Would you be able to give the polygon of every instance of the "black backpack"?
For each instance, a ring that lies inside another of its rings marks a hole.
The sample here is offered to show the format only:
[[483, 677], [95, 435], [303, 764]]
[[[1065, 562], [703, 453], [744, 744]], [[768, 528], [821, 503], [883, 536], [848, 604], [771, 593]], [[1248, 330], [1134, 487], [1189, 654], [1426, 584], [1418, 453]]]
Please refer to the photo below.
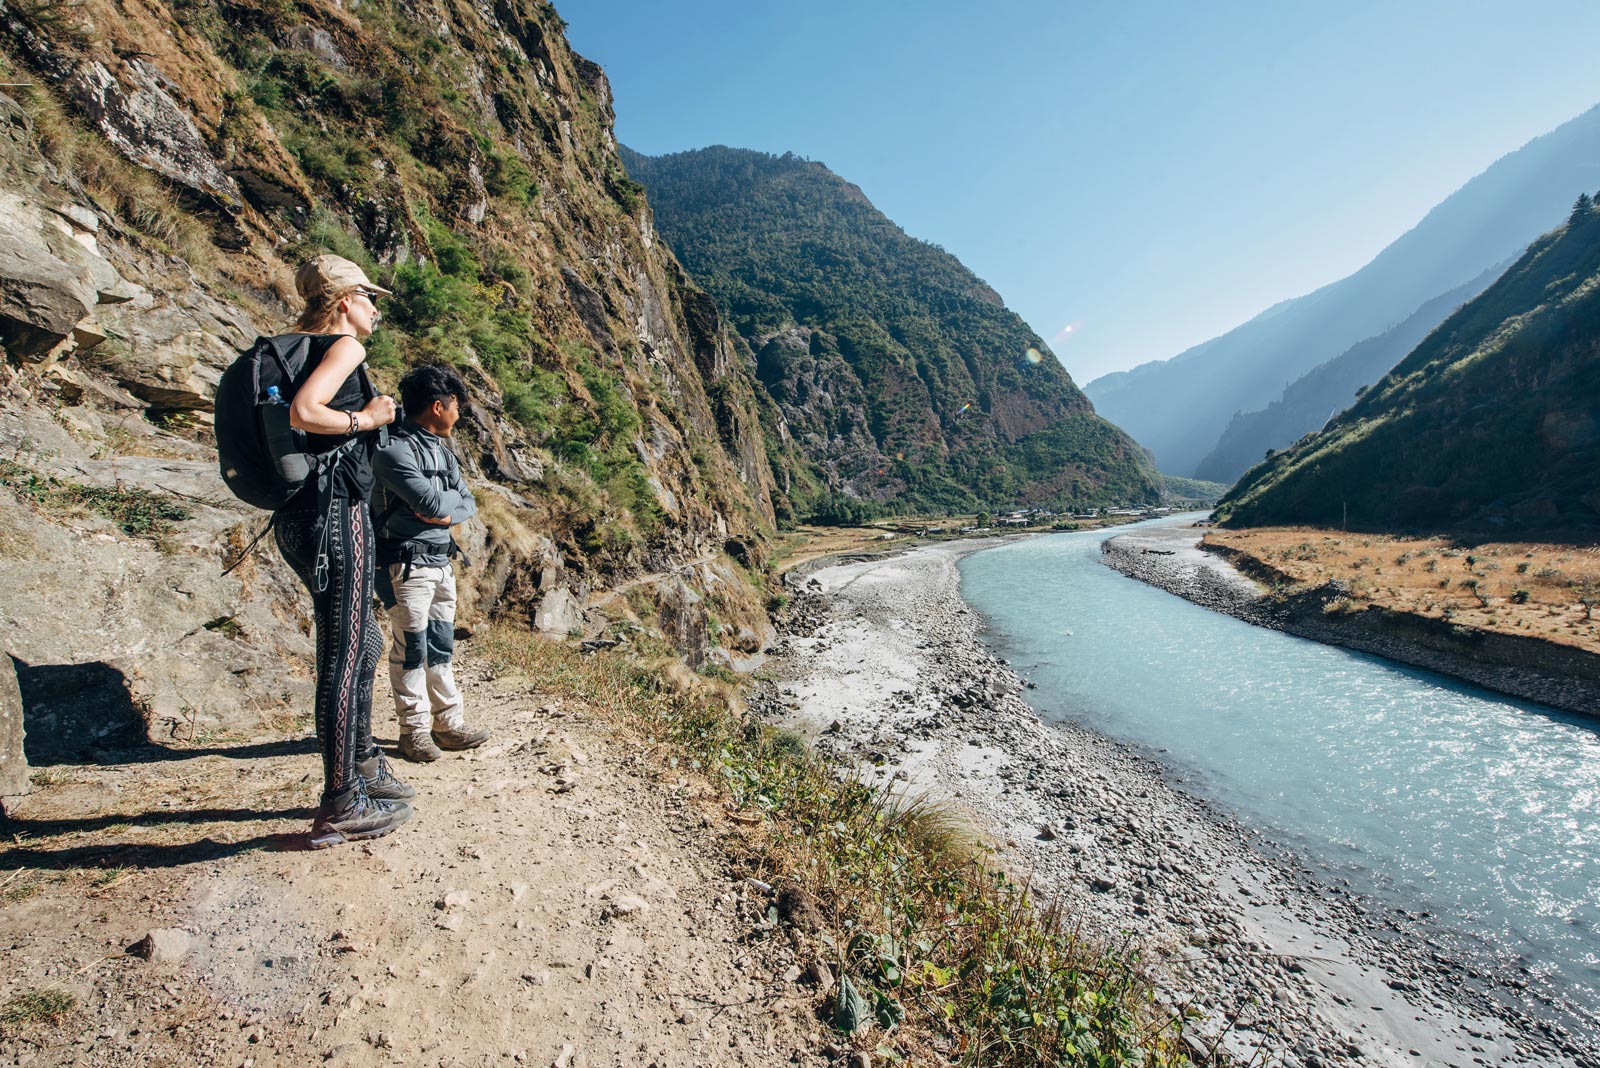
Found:
[[[310, 452], [306, 433], [289, 425], [290, 403], [314, 367], [310, 360], [314, 334], [287, 334], [260, 338], [240, 354], [221, 376], [215, 399], [214, 427], [221, 476], [233, 495], [254, 507], [277, 512], [314, 479], [318, 493], [318, 512], [325, 520], [332, 503], [332, 472], [346, 455], [367, 445], [367, 435], [357, 435], [326, 453]], [[363, 393], [369, 400], [377, 396], [363, 363], [357, 371]], [[271, 527], [271, 523], [227, 570], [232, 571]], [[379, 428], [379, 436], [386, 440], [385, 428]]]

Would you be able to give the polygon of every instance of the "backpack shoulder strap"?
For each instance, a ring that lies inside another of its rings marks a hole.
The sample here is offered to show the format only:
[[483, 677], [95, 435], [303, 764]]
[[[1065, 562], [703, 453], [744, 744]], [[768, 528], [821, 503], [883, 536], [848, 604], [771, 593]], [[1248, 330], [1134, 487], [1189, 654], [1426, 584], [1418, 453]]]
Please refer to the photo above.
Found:
[[[365, 359], [357, 368], [358, 380], [364, 396], [368, 402], [376, 398], [380, 395], [371, 380]], [[374, 435], [376, 448], [386, 447], [390, 439], [389, 426], [382, 426], [377, 428]]]
[[308, 371], [307, 367], [311, 337], [305, 334], [287, 334], [258, 339], [257, 345], [265, 349], [265, 354], [271, 357], [278, 368], [282, 381], [296, 388], [301, 384]]

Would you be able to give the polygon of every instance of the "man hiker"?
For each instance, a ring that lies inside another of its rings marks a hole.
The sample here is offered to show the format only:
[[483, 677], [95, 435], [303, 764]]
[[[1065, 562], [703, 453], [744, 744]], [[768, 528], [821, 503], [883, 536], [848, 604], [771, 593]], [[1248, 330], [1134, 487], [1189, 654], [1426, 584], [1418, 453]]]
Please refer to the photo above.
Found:
[[376, 590], [388, 614], [392, 636], [388, 667], [400, 726], [399, 752], [408, 760], [424, 762], [440, 759], [442, 750], [466, 750], [482, 744], [491, 732], [467, 725], [452, 667], [456, 590], [451, 557], [461, 554], [449, 528], [475, 515], [476, 507], [448, 441], [468, 398], [464, 382], [452, 369], [425, 365], [409, 372], [398, 384], [405, 417], [392, 429], [389, 444], [375, 453], [372, 464], [381, 492], [374, 504], [378, 530]]

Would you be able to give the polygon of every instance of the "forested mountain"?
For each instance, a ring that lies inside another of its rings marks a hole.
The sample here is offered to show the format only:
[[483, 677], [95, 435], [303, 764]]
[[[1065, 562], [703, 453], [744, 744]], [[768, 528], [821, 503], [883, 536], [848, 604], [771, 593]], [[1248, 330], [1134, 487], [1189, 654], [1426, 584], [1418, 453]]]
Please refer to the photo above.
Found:
[[712, 294], [757, 357], [757, 373], [805, 455], [823, 464], [824, 475], [843, 495], [914, 508], [957, 509], [1023, 503], [1076, 505], [1157, 500], [1162, 483], [1145, 451], [1098, 415], [1039, 337], [986, 286], [949, 253], [910, 237], [873, 207], [861, 190], [814, 161], [715, 146], [652, 159], [623, 150], [629, 173], [647, 189], [660, 231], [700, 285]]
[[1413, 315], [1425, 304], [1465, 284], [1494, 265], [1516, 257], [1535, 237], [1560, 223], [1575, 196], [1600, 184], [1600, 107], [1596, 107], [1502, 158], [1431, 210], [1425, 218], [1356, 273], [1305, 296], [1279, 303], [1236, 329], [1174, 357], [1098, 378], [1085, 388], [1098, 410], [1153, 451], [1163, 470], [1182, 475], [1195, 474], [1235, 413], [1260, 410], [1279, 397], [1287, 385], [1366, 338], [1373, 338]]
[[1347, 521], [1350, 529], [1479, 532], [1501, 535], [1593, 537], [1600, 523], [1600, 214], [1584, 196], [1565, 226], [1540, 239], [1488, 290], [1452, 315], [1330, 427], [1251, 470], [1219, 505], [1217, 515], [1229, 525], [1295, 524], [1334, 525]]
[[1230, 485], [1267, 453], [1287, 446], [1324, 426], [1332, 417], [1355, 401], [1358, 391], [1378, 380], [1449, 314], [1483, 291], [1510, 264], [1509, 260], [1490, 269], [1467, 284], [1429, 302], [1403, 322], [1380, 335], [1363, 341], [1287, 386], [1281, 398], [1259, 411], [1234, 414], [1216, 447], [1198, 466], [1198, 477]]

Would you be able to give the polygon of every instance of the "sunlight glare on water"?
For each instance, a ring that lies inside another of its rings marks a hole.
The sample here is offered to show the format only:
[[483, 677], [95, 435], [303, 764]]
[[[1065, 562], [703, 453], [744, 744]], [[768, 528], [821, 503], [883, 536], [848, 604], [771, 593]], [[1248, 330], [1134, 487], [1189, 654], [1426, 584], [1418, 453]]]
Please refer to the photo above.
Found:
[[1358, 890], [1413, 910], [1432, 912], [1440, 924], [1490, 948], [1501, 962], [1518, 961], [1592, 1007], [1600, 986], [1600, 722], [1555, 712], [1381, 660], [1254, 627], [1120, 575], [1098, 562], [1104, 531], [1040, 537], [971, 555], [961, 563], [963, 594], [989, 622], [989, 640], [1036, 689], [1033, 703], [1046, 718], [1067, 718], [1155, 753], [1193, 790], [1307, 859], [1350, 879]]

